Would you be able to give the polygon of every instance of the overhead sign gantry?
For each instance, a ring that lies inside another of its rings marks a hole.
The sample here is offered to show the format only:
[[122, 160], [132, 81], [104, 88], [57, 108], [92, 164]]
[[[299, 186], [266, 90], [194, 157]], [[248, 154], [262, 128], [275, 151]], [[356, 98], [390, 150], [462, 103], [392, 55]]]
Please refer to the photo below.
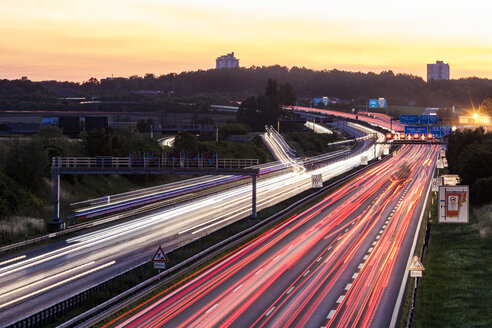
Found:
[[49, 228], [53, 231], [64, 229], [65, 224], [60, 217], [60, 175], [65, 174], [117, 174], [132, 175], [139, 174], [143, 175], [162, 174], [195, 175], [229, 175], [252, 176], [252, 216], [256, 218], [256, 179], [259, 174], [259, 168], [252, 168], [259, 163], [259, 159], [234, 159], [220, 158], [214, 153], [156, 153], [134, 152], [127, 157], [110, 157], [106, 156], [96, 157], [52, 157], [52, 164], [53, 194], [54, 214], [53, 221], [49, 222]]

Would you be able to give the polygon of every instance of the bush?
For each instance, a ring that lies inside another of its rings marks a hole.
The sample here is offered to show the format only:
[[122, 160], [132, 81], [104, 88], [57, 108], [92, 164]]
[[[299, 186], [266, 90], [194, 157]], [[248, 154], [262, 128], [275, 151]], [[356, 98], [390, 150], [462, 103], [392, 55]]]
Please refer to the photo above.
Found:
[[492, 176], [487, 178], [479, 178], [472, 184], [470, 192], [470, 199], [473, 204], [483, 204], [488, 202], [492, 202]]

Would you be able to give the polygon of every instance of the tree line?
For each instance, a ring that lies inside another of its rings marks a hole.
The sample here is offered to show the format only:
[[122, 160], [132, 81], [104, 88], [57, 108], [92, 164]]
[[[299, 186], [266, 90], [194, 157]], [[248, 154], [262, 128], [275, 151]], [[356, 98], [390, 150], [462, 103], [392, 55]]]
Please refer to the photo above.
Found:
[[459, 130], [450, 135], [447, 152], [449, 171], [461, 177], [461, 184], [470, 186], [470, 201], [474, 204], [480, 204], [492, 202], [492, 140], [492, 133], [486, 133], [483, 128], [478, 128], [474, 130], [467, 129], [465, 130]]
[[[268, 79], [276, 79], [279, 84], [289, 83], [297, 93], [300, 104], [307, 105], [312, 97], [331, 96], [350, 101], [357, 105], [365, 105], [369, 98], [385, 97], [391, 105], [411, 105], [448, 107], [453, 105], [470, 107], [479, 104], [487, 97], [492, 97], [492, 80], [473, 77], [454, 80], [445, 80], [426, 82], [420, 77], [407, 74], [395, 74], [391, 71], [385, 71], [378, 74], [332, 70], [314, 70], [302, 67], [289, 68], [276, 65], [270, 66], [230, 69], [211, 69], [161, 75], [147, 74], [143, 76], [132, 76], [128, 78], [101, 79], [91, 78], [82, 83], [53, 81], [33, 82], [26, 78], [19, 80], [0, 80], [0, 108], [17, 108], [42, 105], [57, 108], [76, 107], [76, 105], [56, 96], [72, 96], [90, 98], [97, 96], [101, 99], [145, 100], [156, 110], [170, 103], [163, 103], [163, 100], [194, 97], [201, 95], [218, 102], [240, 101], [262, 92], [262, 87]], [[138, 91], [157, 91], [154, 93], [143, 93]]]

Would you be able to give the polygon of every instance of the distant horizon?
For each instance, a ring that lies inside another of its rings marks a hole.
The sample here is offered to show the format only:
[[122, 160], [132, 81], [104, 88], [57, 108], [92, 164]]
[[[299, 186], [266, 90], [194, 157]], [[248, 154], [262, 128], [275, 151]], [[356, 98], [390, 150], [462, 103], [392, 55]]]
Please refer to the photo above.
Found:
[[[129, 78], [133, 76], [137, 76], [142, 78], [147, 74], [153, 74], [156, 78], [170, 74], [193, 73], [193, 72], [215, 70], [213, 67], [205, 69], [185, 70], [180, 72], [174, 71], [158, 74], [151, 72], [146, 72], [142, 74], [136, 74], [126, 75], [113, 73], [108, 76], [100, 76], [100, 77], [93, 75], [81, 80], [66, 80], [53, 78], [37, 79], [33, 79], [27, 75], [24, 75], [12, 78], [5, 77], [0, 75], [0, 79], [15, 80], [19, 80], [24, 77], [33, 82], [47, 82], [52, 81], [61, 82], [82, 83], [86, 82], [91, 78], [95, 78], [99, 81], [108, 78]], [[336, 68], [336, 67], [328, 69], [327, 68], [319, 69], [303, 66], [293, 65], [294, 66], [289, 66], [277, 64], [272, 64], [270, 65], [252, 65], [248, 67], [240, 65], [239, 68], [246, 69], [251, 69], [254, 67], [269, 67], [276, 66], [285, 67], [289, 70], [295, 67], [299, 68], [303, 68], [314, 71], [331, 71], [335, 70], [352, 73], [360, 73], [367, 74], [372, 73], [378, 75], [384, 72], [392, 71], [395, 75], [399, 74], [412, 75], [421, 78], [426, 82], [426, 76], [421, 76], [406, 72], [397, 72], [391, 69], [383, 69], [379, 71], [367, 71], [343, 69]], [[492, 78], [476, 76], [462, 76], [464, 77], [451, 78], [448, 80], [454, 80], [475, 78], [482, 79], [491, 80]]]

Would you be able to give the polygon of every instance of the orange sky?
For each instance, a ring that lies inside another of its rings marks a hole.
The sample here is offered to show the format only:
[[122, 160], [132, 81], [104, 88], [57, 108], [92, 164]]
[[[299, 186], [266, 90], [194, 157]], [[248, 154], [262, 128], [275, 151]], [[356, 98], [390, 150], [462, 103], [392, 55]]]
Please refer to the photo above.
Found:
[[474, 76], [492, 78], [492, 22], [489, 18], [492, 3], [473, 0], [457, 5], [453, 2], [440, 0], [403, 2], [390, 0], [346, 0], [336, 5], [329, 1], [271, 1], [265, 0], [235, 1], [99, 0], [72, 1], [66, 0], [17, 0], [0, 2], [0, 78], [18, 78], [26, 76], [33, 80], [60, 80], [83, 81], [92, 77], [143, 75], [147, 73], [161, 74], [215, 68], [215, 57], [234, 51], [243, 67], [279, 64], [285, 66], [302, 66], [315, 69], [333, 69], [378, 72], [391, 69], [395, 72], [409, 73], [425, 77], [426, 64], [441, 60], [451, 65], [451, 78]]

